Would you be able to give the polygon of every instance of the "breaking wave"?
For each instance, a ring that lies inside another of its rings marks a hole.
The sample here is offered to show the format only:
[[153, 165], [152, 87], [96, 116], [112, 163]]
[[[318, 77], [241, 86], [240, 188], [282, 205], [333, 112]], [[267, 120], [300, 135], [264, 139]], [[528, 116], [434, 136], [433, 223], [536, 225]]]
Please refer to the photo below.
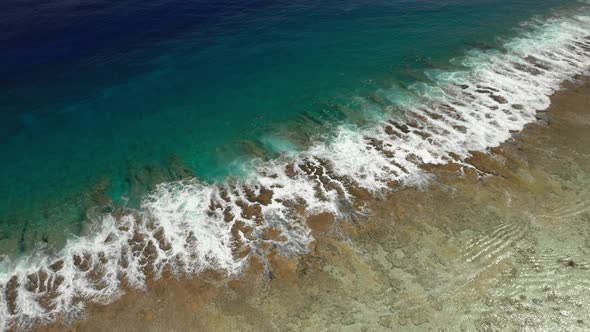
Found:
[[285, 255], [305, 254], [312, 237], [305, 221], [309, 214], [328, 212], [341, 216], [363, 212], [358, 197], [368, 194], [376, 195], [398, 185], [419, 185], [429, 179], [421, 165], [428, 164], [462, 163], [474, 151], [484, 151], [507, 140], [549, 106], [550, 96], [564, 81], [586, 72], [590, 66], [590, 18], [577, 9], [578, 14], [528, 22], [523, 32], [503, 45], [502, 50], [474, 50], [454, 62], [464, 69], [453, 71], [428, 71], [430, 81], [379, 91], [381, 119], [366, 127], [341, 125], [328, 138], [293, 157], [285, 157], [258, 163], [245, 179], [209, 184], [193, 179], [163, 184], [145, 198], [139, 210], [123, 209], [104, 216], [93, 235], [73, 239], [57, 254], [40, 253], [12, 264], [0, 277], [0, 329], [25, 328], [38, 323], [48, 323], [62, 316], [68, 318], [80, 316], [87, 302], [108, 303], [121, 295], [123, 285], [142, 289], [149, 278], [159, 278], [165, 274], [190, 275], [209, 269], [223, 270], [230, 275], [239, 273], [251, 255], [263, 255], [263, 248], [273, 248]]

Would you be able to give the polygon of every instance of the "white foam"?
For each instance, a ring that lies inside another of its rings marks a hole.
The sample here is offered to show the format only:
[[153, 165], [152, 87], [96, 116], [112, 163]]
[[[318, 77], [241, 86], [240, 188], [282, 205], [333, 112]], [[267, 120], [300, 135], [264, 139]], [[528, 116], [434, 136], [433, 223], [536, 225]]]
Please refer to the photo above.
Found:
[[[437, 72], [432, 83], [418, 83], [404, 91], [397, 87], [379, 92], [405, 111], [391, 119], [391, 109], [383, 110], [384, 118], [369, 128], [342, 126], [337, 128], [334, 135], [293, 158], [281, 158], [257, 165], [246, 179], [222, 184], [208, 185], [193, 179], [161, 185], [145, 198], [139, 211], [129, 211], [123, 216], [105, 215], [94, 235], [71, 240], [56, 256], [36, 256], [21, 260], [0, 277], [0, 329], [5, 330], [14, 324], [24, 329], [32, 323], [50, 322], [60, 315], [71, 317], [81, 314], [86, 302], [108, 303], [121, 295], [121, 283], [125, 282], [137, 288], [145, 287], [147, 275], [158, 279], [167, 269], [176, 274], [194, 274], [210, 268], [224, 271], [230, 275], [239, 273], [250, 255], [256, 255], [261, 242], [269, 242], [285, 255], [305, 253], [312, 238], [301, 214], [293, 206], [304, 206], [307, 213], [326, 212], [342, 214], [352, 197], [351, 188], [360, 186], [375, 194], [385, 190], [390, 180], [410, 185], [422, 183], [427, 175], [419, 167], [422, 163], [445, 164], [455, 155], [465, 158], [474, 150], [482, 151], [500, 144], [535, 119], [536, 111], [549, 107], [549, 96], [557, 90], [562, 82], [588, 70], [590, 63], [589, 17], [579, 15], [531, 23], [532, 28], [505, 44], [505, 52], [474, 51], [455, 62], [461, 62], [467, 69], [453, 72]], [[264, 193], [265, 188], [273, 191], [272, 201], [260, 200], [259, 213], [250, 216], [243, 208], [244, 204], [257, 205], [248, 197]], [[267, 226], [280, 230], [286, 241], [264, 238], [263, 231]], [[242, 256], [235, 253], [248, 247], [253, 249]], [[50, 267], [58, 260], [63, 266], [60, 270]], [[45, 295], [50, 303], [49, 307], [43, 305]], [[243, 227], [252, 227], [250, 235]]]

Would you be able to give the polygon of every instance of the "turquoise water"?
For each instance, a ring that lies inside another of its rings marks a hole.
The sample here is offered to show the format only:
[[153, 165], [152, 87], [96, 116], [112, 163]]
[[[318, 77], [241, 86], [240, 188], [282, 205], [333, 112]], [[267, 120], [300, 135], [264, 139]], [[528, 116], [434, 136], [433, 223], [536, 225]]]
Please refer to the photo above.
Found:
[[317, 134], [328, 131], [335, 123], [364, 121], [369, 116], [366, 105], [380, 104], [378, 89], [426, 80], [425, 69], [452, 69], [451, 59], [471, 50], [497, 48], [520, 30], [519, 24], [537, 16], [547, 16], [552, 9], [576, 3], [572, 1], [493, 0], [479, 1], [396, 1], [271, 1], [230, 3], [161, 1], [148, 3], [95, 1], [82, 5], [65, 2], [49, 5], [41, 3], [23, 7], [10, 3], [1, 5], [6, 27], [0, 38], [7, 50], [0, 61], [0, 129], [0, 245], [9, 255], [28, 252], [44, 242], [51, 247], [61, 247], [66, 238], [88, 232], [86, 222], [96, 214], [112, 210], [114, 205], [137, 205], [142, 195], [159, 183], [194, 175], [209, 182], [244, 174], [243, 165], [252, 158], [272, 158], [282, 153], [304, 149]]

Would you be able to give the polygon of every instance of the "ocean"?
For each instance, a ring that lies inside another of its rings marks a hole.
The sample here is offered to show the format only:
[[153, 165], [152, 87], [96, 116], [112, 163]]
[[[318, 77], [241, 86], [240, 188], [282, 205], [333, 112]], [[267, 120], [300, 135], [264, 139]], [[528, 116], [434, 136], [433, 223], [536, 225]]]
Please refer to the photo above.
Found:
[[[309, 213], [328, 212], [340, 215], [363, 213], [354, 203], [360, 192], [377, 196], [399, 185], [422, 187], [431, 177], [419, 166], [465, 160], [473, 151], [483, 151], [507, 140], [549, 106], [549, 97], [563, 82], [587, 71], [590, 64], [590, 5], [580, 1], [485, 0], [469, 1], [172, 1], [6, 2], [0, 5], [2, 54], [0, 58], [0, 240], [1, 266], [0, 327], [53, 320], [60, 315], [75, 316], [84, 310], [79, 298], [92, 302], [108, 302], [120, 295], [122, 279], [134, 287], [143, 288], [147, 278], [158, 277], [165, 271], [194, 274], [212, 267], [237, 275], [257, 248], [269, 242], [286, 256], [304, 254], [313, 238], [303, 219]], [[49, 283], [44, 295], [26, 289], [27, 279], [40, 270]], [[270, 240], [264, 229], [278, 229], [286, 241]], [[41, 305], [43, 295], [52, 300]]]

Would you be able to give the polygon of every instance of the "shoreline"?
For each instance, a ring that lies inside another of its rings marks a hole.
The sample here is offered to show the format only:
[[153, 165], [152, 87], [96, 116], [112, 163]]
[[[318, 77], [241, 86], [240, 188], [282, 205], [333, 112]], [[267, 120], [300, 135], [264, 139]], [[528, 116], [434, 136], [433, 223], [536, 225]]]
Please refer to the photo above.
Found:
[[[536, 119], [536, 111], [551, 106], [550, 97], [563, 83], [589, 67], [590, 38], [587, 34], [588, 16], [569, 14], [543, 20], [505, 43], [503, 53], [476, 49], [459, 59], [464, 66], [458, 71], [445, 72], [430, 81], [403, 87], [392, 86], [375, 92], [379, 117], [372, 126], [337, 126], [332, 138], [322, 138], [300, 153], [257, 163], [245, 179], [207, 185], [195, 178], [160, 184], [142, 199], [140, 209], [123, 208], [99, 215], [89, 234], [68, 242], [60, 252], [24, 257], [17, 262], [8, 262], [0, 284], [0, 329], [27, 329], [36, 324], [46, 324], [62, 317], [68, 319], [82, 316], [88, 303], [107, 304], [119, 298], [127, 288], [144, 289], [156, 280], [173, 276], [194, 276], [210, 270], [222, 271], [227, 276], [236, 276], [254, 256], [259, 257], [264, 278], [275, 280], [277, 270], [272, 266], [309, 253], [313, 231], [306, 221], [309, 215], [322, 212], [337, 215], [346, 222], [334, 221], [324, 237], [350, 243], [369, 218], [382, 233], [390, 225], [379, 220], [392, 217], [390, 206], [383, 208], [388, 214], [376, 214], [380, 207], [375, 202], [387, 200], [386, 193], [393, 189], [408, 195], [407, 187], [426, 189], [433, 179], [424, 168], [453, 167], [456, 174], [480, 178], [500, 174], [493, 168], [495, 163], [472, 151], [485, 151], [506, 141]], [[521, 231], [520, 225], [515, 229], [499, 226], [492, 234]], [[440, 211], [450, 205], [443, 197], [423, 205], [428, 206], [445, 202]], [[493, 255], [502, 248], [491, 253], [474, 255], [468, 262]], [[407, 98], [389, 98], [391, 93], [403, 93]], [[402, 230], [398, 230], [389, 235], [395, 238]], [[406, 276], [413, 276], [419, 271], [409, 271]], [[478, 231], [476, 235], [486, 234], [490, 230]], [[499, 245], [506, 239], [493, 239]], [[419, 209], [411, 203], [408, 210]], [[405, 217], [414, 220], [415, 215]]]
[[[477, 153], [468, 161], [476, 169], [454, 164], [424, 166], [434, 175], [427, 189], [399, 188], [388, 197], [368, 202], [371, 215], [351, 214], [350, 220], [335, 220], [331, 214], [309, 217], [307, 222], [315, 239], [308, 254], [292, 258], [283, 257], [270, 251], [267, 263], [254, 258], [239, 278], [229, 280], [218, 273], [209, 271], [189, 279], [165, 278], [150, 282], [146, 292], [131, 290], [110, 305], [89, 305], [84, 319], [70, 325], [60, 322], [47, 326], [37, 326], [36, 330], [225, 330], [238, 328], [248, 330], [302, 330], [319, 329], [336, 330], [423, 329], [439, 327], [467, 330], [536, 327], [567, 327], [571, 330], [588, 328], [590, 297], [586, 294], [568, 293], [561, 283], [562, 277], [579, 284], [569, 285], [572, 290], [585, 283], [581, 277], [590, 264], [584, 257], [590, 249], [590, 243], [584, 241], [584, 234], [590, 234], [590, 208], [583, 203], [590, 195], [583, 184], [590, 183], [590, 174], [584, 172], [583, 165], [590, 165], [590, 137], [582, 135], [590, 125], [590, 114], [583, 109], [590, 105], [590, 79], [584, 78], [576, 83], [567, 82], [551, 98], [550, 109], [538, 113], [537, 121], [488, 154]], [[524, 277], [544, 280], [545, 285], [529, 284]], [[551, 235], [567, 240], [565, 244], [556, 244]], [[554, 253], [549, 252], [546, 241], [556, 248]]]

